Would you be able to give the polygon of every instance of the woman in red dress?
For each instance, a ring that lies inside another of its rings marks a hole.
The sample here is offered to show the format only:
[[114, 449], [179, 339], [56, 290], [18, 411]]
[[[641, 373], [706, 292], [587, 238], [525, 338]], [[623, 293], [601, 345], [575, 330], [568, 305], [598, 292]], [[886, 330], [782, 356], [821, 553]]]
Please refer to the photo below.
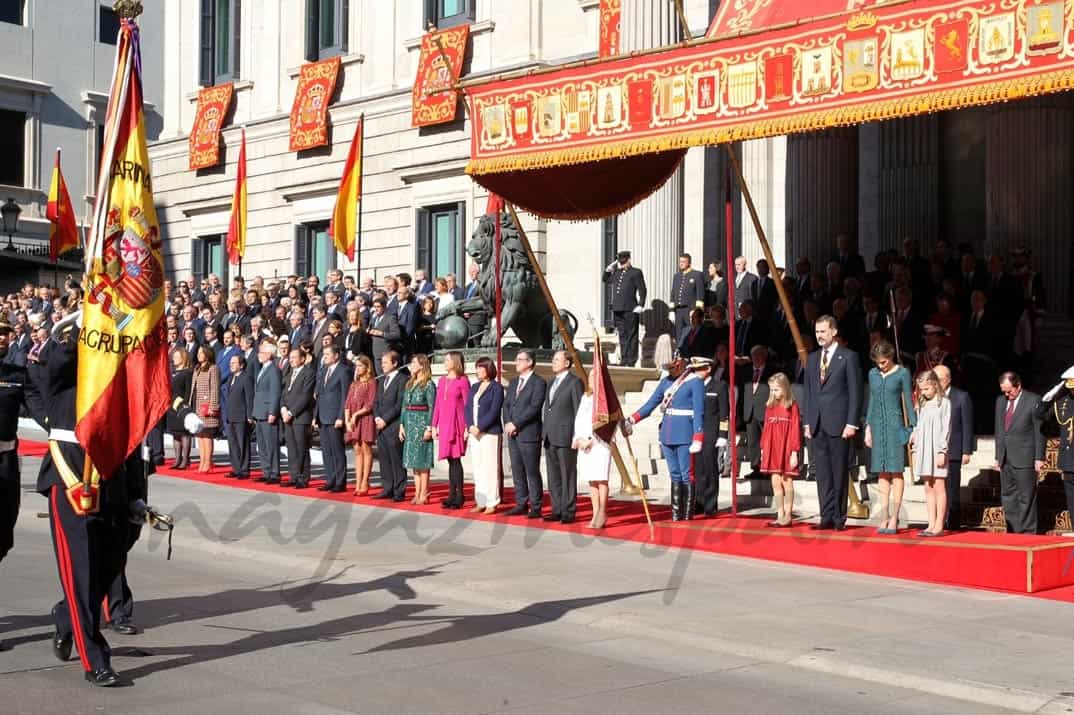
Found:
[[356, 481], [355, 496], [363, 496], [368, 494], [372, 463], [372, 445], [376, 437], [375, 423], [372, 413], [377, 387], [373, 365], [369, 358], [362, 353], [355, 358], [355, 377], [348, 391], [344, 406], [345, 442], [354, 445], [356, 459], [355, 463]]
[[771, 475], [773, 491], [773, 503], [777, 510], [777, 519], [769, 525], [783, 527], [791, 525], [794, 500], [793, 480], [798, 476], [799, 454], [801, 447], [801, 423], [799, 409], [785, 373], [777, 373], [768, 379], [770, 392], [766, 407], [760, 444], [761, 450], [761, 462], [760, 471]]

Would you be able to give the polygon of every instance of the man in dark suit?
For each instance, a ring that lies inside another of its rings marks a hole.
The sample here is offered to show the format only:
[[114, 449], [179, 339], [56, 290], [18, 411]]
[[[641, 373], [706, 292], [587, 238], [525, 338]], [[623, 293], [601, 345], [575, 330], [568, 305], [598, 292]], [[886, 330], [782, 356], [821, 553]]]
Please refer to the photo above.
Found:
[[378, 376], [382, 375], [383, 356], [388, 352], [395, 349], [401, 337], [400, 331], [396, 316], [387, 311], [387, 303], [384, 298], [380, 297], [373, 300], [373, 311], [367, 333], [370, 337], [373, 360]]
[[318, 304], [313, 306], [313, 326], [310, 331], [313, 336], [313, 355], [319, 363], [321, 359], [321, 354], [324, 349], [324, 336], [328, 334], [328, 322], [330, 319], [323, 305]]
[[761, 259], [756, 262], [757, 273], [754, 291], [757, 317], [766, 322], [771, 321], [779, 304], [778, 290], [770, 273], [770, 268], [767, 260]]
[[2, 362], [19, 367], [25, 367], [32, 343], [29, 333], [29, 324], [25, 322], [16, 322], [12, 329], [9, 339], [10, 341], [7, 354], [4, 358]]
[[316, 408], [316, 422], [320, 428], [320, 437], [325, 474], [325, 483], [317, 490], [340, 493], [346, 490], [346, 456], [343, 442], [344, 412], [344, 404], [351, 381], [347, 366], [339, 361], [339, 348], [331, 344], [324, 347], [323, 352], [324, 366], [318, 376], [315, 390]]
[[848, 277], [864, 277], [865, 273], [865, 264], [863, 259], [852, 246], [848, 236], [841, 234], [836, 237], [837, 253], [832, 257], [832, 261], [838, 263], [841, 268], [841, 274], [844, 279]]
[[747, 259], [742, 255], [734, 259], [734, 294], [735, 312], [737, 314], [742, 303], [748, 300], [756, 302], [757, 296], [756, 290], [757, 286], [757, 276], [749, 272]]
[[305, 357], [296, 346], [288, 355], [290, 369], [283, 387], [281, 397], [281, 414], [288, 455], [288, 472], [290, 477], [289, 486], [298, 489], [307, 488], [310, 477], [310, 454], [311, 428], [314, 410], [315, 368], [305, 363]]
[[679, 355], [687, 359], [696, 356], [709, 358], [713, 356], [717, 340], [717, 333], [713, 324], [705, 322], [703, 310], [695, 308], [691, 313], [691, 328], [682, 337], [678, 346]]
[[470, 263], [468, 270], [468, 280], [463, 293], [463, 299], [469, 299], [478, 295], [480, 291], [480, 286], [478, 282], [478, 277], [480, 269], [477, 263]]
[[528, 518], [540, 518], [543, 495], [543, 487], [540, 469], [540, 460], [542, 425], [541, 421], [547, 386], [543, 379], [533, 372], [534, 358], [530, 350], [518, 350], [515, 360], [516, 376], [508, 385], [504, 399], [502, 414], [512, 473], [516, 506], [506, 514], [513, 516], [527, 514]]
[[401, 417], [403, 396], [407, 376], [399, 368], [400, 356], [395, 350], [387, 350], [381, 357], [381, 375], [373, 410], [374, 419], [378, 431], [377, 438], [377, 453], [380, 467], [382, 490], [374, 499], [391, 499], [396, 502], [401, 502], [405, 498], [406, 480], [406, 473], [402, 463], [403, 443], [399, 437], [399, 422]]
[[276, 362], [276, 347], [269, 340], [263, 340], [258, 348], [258, 358], [261, 366], [254, 381], [254, 394], [252, 415], [255, 425], [257, 447], [262, 473], [258, 481], [270, 484], [280, 484], [280, 468], [279, 425], [281, 397], [281, 374]]
[[706, 517], [714, 516], [718, 508], [719, 481], [720, 475], [720, 452], [727, 448], [730, 422], [728, 388], [726, 382], [713, 378], [712, 371], [714, 364], [712, 358], [693, 358], [691, 365], [699, 365], [694, 371], [703, 382], [705, 387], [704, 428], [704, 440], [701, 452], [697, 454], [695, 465], [696, 497], [699, 512], [703, 512]]
[[565, 524], [573, 523], [575, 515], [577, 488], [576, 452], [571, 447], [573, 440], [574, 420], [584, 389], [581, 380], [571, 373], [572, 362], [566, 351], [559, 350], [553, 355], [552, 362], [553, 377], [550, 383], [542, 411], [542, 439], [545, 450], [549, 490], [552, 503], [552, 511], [545, 521], [560, 521]]
[[1011, 371], [1001, 374], [999, 385], [1003, 394], [997, 398], [995, 409], [995, 463], [993, 468], [1000, 472], [1001, 498], [1009, 533], [1037, 534], [1037, 473], [1044, 468], [1044, 441], [1041, 430], [1041, 421], [1037, 415], [1039, 396], [1023, 389], [1019, 375]]
[[312, 339], [312, 334], [309, 327], [306, 324], [305, 315], [301, 309], [292, 309], [289, 318], [290, 328], [289, 337], [291, 346], [297, 346], [304, 342]]
[[422, 296], [434, 292], [435, 286], [427, 278], [427, 272], [423, 269], [415, 269], [414, 276], [413, 287], [415, 295]]
[[251, 424], [253, 405], [253, 388], [252, 381], [246, 367], [246, 358], [240, 354], [231, 356], [230, 365], [231, 375], [227, 381], [226, 404], [226, 427], [231, 471], [228, 476], [245, 480], [249, 475], [251, 438]]
[[412, 352], [420, 311], [417, 301], [413, 299], [408, 286], [402, 285], [398, 290], [398, 309], [396, 317], [398, 324], [403, 355], [408, 355]]
[[643, 312], [647, 297], [647, 289], [642, 271], [630, 264], [631, 255], [630, 251], [620, 251], [617, 255], [617, 259], [606, 267], [602, 279], [609, 287], [614, 326], [618, 336], [620, 349], [620, 365], [633, 367], [637, 363], [638, 351], [638, 327], [640, 316]]
[[695, 308], [705, 308], [705, 281], [702, 273], [692, 268], [690, 254], [683, 253], [678, 260], [678, 271], [673, 278], [671, 294], [669, 304], [670, 313], [669, 318], [675, 326], [675, 341], [681, 340], [682, 336], [690, 327], [689, 313]]
[[746, 300], [739, 305], [739, 318], [736, 322], [735, 329], [735, 352], [736, 358], [746, 359], [753, 347], [766, 344], [768, 337], [768, 326], [754, 315], [755, 303], [751, 300]]
[[861, 371], [857, 354], [836, 344], [837, 322], [832, 316], [825, 315], [818, 318], [814, 327], [818, 348], [808, 358], [805, 376], [805, 436], [809, 443], [809, 452], [813, 462], [821, 508], [821, 521], [813, 529], [845, 529], [848, 488], [848, 470], [849, 452], [859, 421], [862, 391]]
[[947, 512], [944, 529], [948, 531], [961, 531], [961, 467], [968, 464], [974, 450], [974, 422], [972, 402], [967, 392], [951, 385], [951, 371], [945, 364], [933, 368], [951, 405], [951, 420], [949, 438], [947, 449], [947, 477], [945, 481], [947, 500]]
[[775, 372], [768, 363], [768, 350], [765, 346], [759, 345], [752, 348], [750, 352], [750, 364], [747, 369], [739, 370], [742, 420], [746, 429], [746, 447], [744, 456], [750, 464], [754, 477], [759, 476], [760, 460], [760, 440], [766, 412], [766, 405], [769, 395], [768, 379]]

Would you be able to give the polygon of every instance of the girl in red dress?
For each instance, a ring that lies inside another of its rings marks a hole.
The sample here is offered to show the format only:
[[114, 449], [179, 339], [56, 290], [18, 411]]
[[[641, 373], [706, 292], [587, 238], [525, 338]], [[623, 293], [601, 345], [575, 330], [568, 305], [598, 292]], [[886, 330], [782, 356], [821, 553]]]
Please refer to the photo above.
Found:
[[769, 524], [773, 526], [785, 527], [791, 525], [794, 500], [793, 480], [798, 476], [799, 454], [801, 447], [801, 423], [798, 405], [795, 401], [788, 378], [784, 373], [777, 373], [768, 379], [770, 392], [766, 407], [763, 428], [760, 442], [761, 454], [760, 471], [771, 475], [773, 491], [773, 503], [777, 511], [777, 519]]

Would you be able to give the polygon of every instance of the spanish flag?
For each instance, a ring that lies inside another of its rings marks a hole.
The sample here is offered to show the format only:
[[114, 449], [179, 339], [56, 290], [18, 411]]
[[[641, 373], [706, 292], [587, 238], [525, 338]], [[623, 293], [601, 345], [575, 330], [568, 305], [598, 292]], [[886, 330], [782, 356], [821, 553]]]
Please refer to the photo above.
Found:
[[46, 217], [51, 222], [50, 233], [50, 255], [51, 261], [55, 262], [59, 255], [71, 249], [79, 247], [79, 239], [75, 214], [64, 178], [60, 166], [60, 150], [57, 148], [54, 171], [52, 175], [46, 210]]
[[344, 169], [329, 229], [329, 233], [333, 238], [337, 251], [345, 253], [350, 261], [354, 261], [356, 240], [359, 229], [359, 207], [362, 191], [362, 164], [364, 121], [364, 116], [359, 118]]
[[138, 25], [131, 18], [122, 18], [107, 112], [93, 223], [86, 252], [86, 299], [79, 342], [75, 433], [93, 466], [108, 479], [166, 412], [170, 401], [170, 385], [164, 317], [164, 274], [159, 227], [152, 194], [152, 177], [145, 136]]
[[238, 161], [236, 180], [232, 203], [230, 220], [226, 244], [230, 264], [241, 264], [245, 252], [247, 219], [247, 175], [245, 130], [243, 127], [242, 131], [241, 146]]

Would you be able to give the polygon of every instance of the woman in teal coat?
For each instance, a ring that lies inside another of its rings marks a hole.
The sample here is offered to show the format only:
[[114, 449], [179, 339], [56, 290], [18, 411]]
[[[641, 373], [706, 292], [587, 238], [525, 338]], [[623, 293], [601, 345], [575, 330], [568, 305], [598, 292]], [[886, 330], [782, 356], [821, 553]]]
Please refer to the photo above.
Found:
[[436, 387], [432, 380], [429, 358], [423, 354], [414, 354], [409, 365], [411, 377], [405, 386], [400, 425], [400, 438], [403, 442], [403, 467], [415, 471], [415, 496], [411, 503], [419, 505], [428, 503], [429, 478], [434, 458], [434, 445], [431, 425], [436, 393]]
[[[870, 471], [878, 474], [879, 480], [881, 522], [878, 534], [897, 534], [899, 516], [904, 490], [903, 472], [907, 464], [906, 445], [915, 422], [911, 393], [912, 377], [907, 369], [896, 363], [894, 346], [885, 341], [880, 341], [870, 350], [870, 357], [876, 366], [869, 373], [869, 401], [866, 419], [865, 446], [871, 449]], [[889, 511], [889, 501], [893, 508]]]

